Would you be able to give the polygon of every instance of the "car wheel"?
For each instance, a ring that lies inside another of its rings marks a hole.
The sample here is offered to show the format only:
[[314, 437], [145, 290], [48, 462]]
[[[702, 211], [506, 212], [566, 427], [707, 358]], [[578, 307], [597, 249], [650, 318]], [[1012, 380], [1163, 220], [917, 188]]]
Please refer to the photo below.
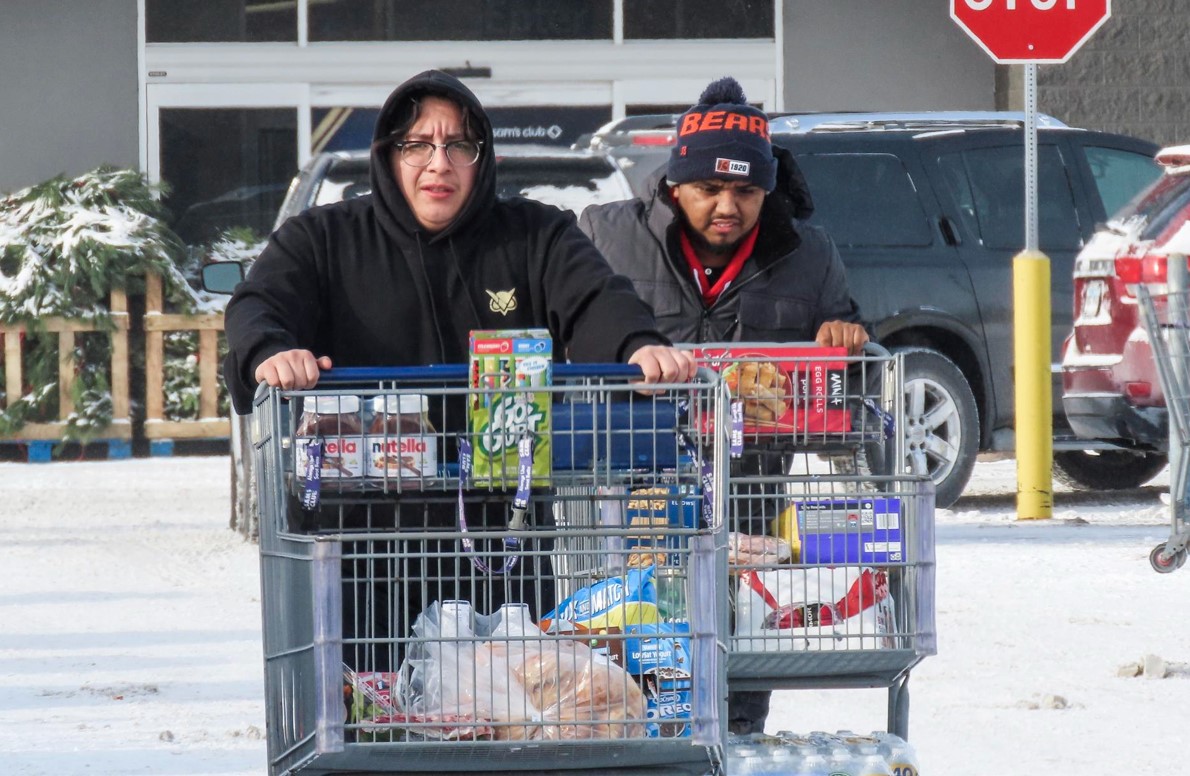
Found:
[[1121, 450], [1098, 450], [1078, 451], [1055, 451], [1053, 458], [1054, 469], [1053, 473], [1056, 480], [1072, 488], [1082, 490], [1119, 490], [1139, 487], [1161, 472], [1168, 463], [1167, 457], [1159, 453], [1138, 453]]
[[935, 351], [923, 349], [900, 350], [903, 355], [903, 378], [905, 398], [903, 429], [905, 448], [906, 470], [914, 474], [928, 474], [935, 484], [937, 507], [950, 507], [961, 495], [971, 475], [978, 451], [979, 432], [978, 411], [974, 396], [961, 370], [947, 357]]

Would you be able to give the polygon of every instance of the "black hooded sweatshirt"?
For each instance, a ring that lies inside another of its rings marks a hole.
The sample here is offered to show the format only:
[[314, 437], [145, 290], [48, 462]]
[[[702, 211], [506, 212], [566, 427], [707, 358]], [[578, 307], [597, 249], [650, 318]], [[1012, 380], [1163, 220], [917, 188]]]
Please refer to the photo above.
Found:
[[497, 200], [492, 125], [476, 97], [458, 79], [437, 71], [426, 71], [394, 89], [378, 116], [374, 138], [388, 137], [411, 99], [432, 93], [466, 106], [482, 127], [483, 146], [473, 191], [454, 221], [434, 234], [419, 225], [391, 170], [391, 144], [373, 144], [370, 195], [309, 210], [288, 220], [277, 230], [226, 308], [225, 325], [229, 349], [224, 373], [237, 412], [249, 413], [256, 383], [254, 371], [266, 358], [293, 348], [331, 357], [334, 367], [416, 365], [466, 362], [470, 330], [545, 327], [552, 333], [556, 356], [579, 362], [621, 362], [643, 345], [669, 343], [657, 330], [652, 314], [625, 277], [616, 275], [567, 211], [523, 199]]

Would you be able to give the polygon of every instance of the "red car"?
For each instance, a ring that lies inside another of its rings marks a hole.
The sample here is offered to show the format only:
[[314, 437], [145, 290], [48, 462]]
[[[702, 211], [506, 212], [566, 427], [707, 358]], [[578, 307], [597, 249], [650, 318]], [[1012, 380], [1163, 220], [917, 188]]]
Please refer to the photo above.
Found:
[[1154, 292], [1165, 289], [1168, 255], [1166, 244], [1190, 218], [1190, 145], [1162, 149], [1155, 158], [1164, 168], [1164, 174], [1110, 219], [1081, 251], [1074, 266], [1074, 326], [1063, 350], [1063, 406], [1073, 432], [1082, 439], [1105, 443], [1100, 450], [1055, 454], [1056, 468], [1070, 484], [1122, 488], [1139, 486], [1164, 468], [1168, 446], [1168, 420], [1162, 391], [1137, 302], [1136, 289], [1139, 283], [1155, 284]]

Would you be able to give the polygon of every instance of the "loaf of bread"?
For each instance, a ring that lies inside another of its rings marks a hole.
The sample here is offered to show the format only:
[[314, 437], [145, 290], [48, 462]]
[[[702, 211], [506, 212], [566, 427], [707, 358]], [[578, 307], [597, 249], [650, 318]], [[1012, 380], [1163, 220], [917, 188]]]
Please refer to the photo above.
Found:
[[631, 677], [619, 667], [592, 652], [580, 643], [567, 641], [553, 641], [542, 644], [542, 649], [530, 655], [519, 665], [512, 666], [512, 674], [522, 684], [529, 699], [540, 711], [545, 724], [541, 730], [542, 737], [552, 739], [618, 738], [644, 737], [645, 731], [642, 723], [624, 723], [627, 719], [641, 720], [645, 718], [646, 704], [644, 696]]

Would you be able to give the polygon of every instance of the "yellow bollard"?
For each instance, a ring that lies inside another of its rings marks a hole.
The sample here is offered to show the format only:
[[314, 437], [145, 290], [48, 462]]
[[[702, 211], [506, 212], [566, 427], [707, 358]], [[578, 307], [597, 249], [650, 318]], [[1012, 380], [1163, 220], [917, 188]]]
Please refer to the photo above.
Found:
[[1016, 255], [1013, 260], [1015, 437], [1017, 469], [1017, 519], [1048, 519], [1052, 517], [1052, 465], [1053, 461], [1051, 363], [1051, 282], [1049, 258], [1041, 252], [1025, 250]]

